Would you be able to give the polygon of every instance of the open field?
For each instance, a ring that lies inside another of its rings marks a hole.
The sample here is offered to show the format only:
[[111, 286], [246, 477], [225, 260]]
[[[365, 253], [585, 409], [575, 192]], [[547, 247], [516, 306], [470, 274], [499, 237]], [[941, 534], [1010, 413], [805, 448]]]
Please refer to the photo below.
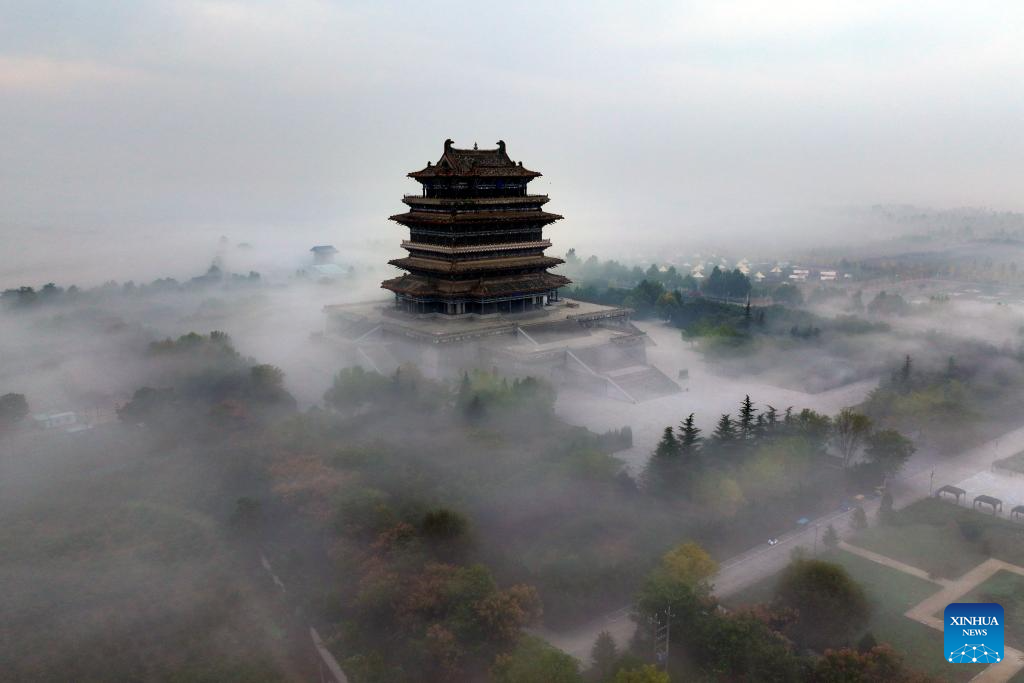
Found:
[[991, 556], [1015, 564], [1024, 564], [1024, 525], [1015, 523], [935, 499], [924, 499], [894, 513], [891, 524], [876, 524], [850, 540], [857, 545], [923, 569], [937, 577], [956, 578]]
[[993, 464], [997, 467], [1024, 474], [1024, 450], [1011, 456], [997, 461]]
[[[965, 603], [986, 602], [994, 602], [1002, 605], [1005, 611], [1005, 640], [1008, 645], [1019, 649], [1024, 647], [1024, 576], [1010, 571], [1001, 570], [958, 600]], [[942, 617], [941, 613], [936, 616]]]
[[[952, 681], [969, 681], [985, 667], [946, 664], [940, 657], [943, 645], [943, 633], [908, 618], [903, 613], [940, 589], [939, 585], [881, 565], [843, 550], [839, 550], [821, 557], [843, 566], [866, 591], [872, 607], [872, 617], [868, 629], [879, 642], [889, 643], [904, 656], [909, 666]], [[771, 576], [755, 584], [726, 600], [727, 605], [733, 606], [771, 601], [777, 576]]]

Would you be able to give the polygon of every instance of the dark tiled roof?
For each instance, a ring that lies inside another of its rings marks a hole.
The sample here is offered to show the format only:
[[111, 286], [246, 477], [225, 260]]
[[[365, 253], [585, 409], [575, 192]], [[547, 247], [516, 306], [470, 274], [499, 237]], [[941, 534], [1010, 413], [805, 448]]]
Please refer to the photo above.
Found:
[[539, 210], [527, 210], [525, 211], [495, 211], [445, 212], [411, 211], [391, 216], [389, 219], [403, 225], [418, 224], [437, 224], [491, 222], [534, 222], [541, 221], [548, 223], [563, 219], [561, 215], [551, 213]]
[[390, 260], [389, 264], [407, 270], [426, 271], [444, 274], [469, 273], [478, 271], [482, 272], [519, 269], [524, 268], [551, 268], [565, 262], [561, 258], [539, 255], [519, 256], [481, 259], [436, 259], [413, 256]]
[[441, 207], [454, 210], [465, 209], [471, 210], [497, 206], [501, 207], [505, 205], [513, 206], [522, 205], [539, 207], [551, 201], [547, 195], [537, 194], [532, 195], [497, 197], [450, 198], [432, 197], [423, 197], [419, 195], [406, 195], [402, 201], [409, 206], [418, 207]]
[[422, 170], [409, 173], [408, 177], [417, 178], [450, 177], [483, 177], [532, 178], [540, 176], [539, 172], [532, 171], [523, 167], [521, 162], [515, 163], [507, 155], [504, 142], [499, 140], [497, 149], [456, 149], [450, 139], [445, 141], [443, 154], [436, 164], [430, 164]]
[[544, 292], [571, 284], [570, 280], [562, 276], [544, 272], [534, 273], [503, 278], [492, 278], [475, 280], [447, 281], [410, 274], [384, 281], [381, 286], [396, 293], [419, 297], [429, 296], [483, 298], [506, 296], [519, 293], [529, 293]]

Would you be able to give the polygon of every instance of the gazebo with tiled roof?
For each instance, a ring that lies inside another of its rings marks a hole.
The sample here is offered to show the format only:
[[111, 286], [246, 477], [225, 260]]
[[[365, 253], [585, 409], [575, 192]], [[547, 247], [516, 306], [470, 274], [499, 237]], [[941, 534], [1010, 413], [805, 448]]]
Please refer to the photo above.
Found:
[[390, 219], [410, 229], [410, 238], [401, 243], [409, 255], [389, 262], [407, 273], [382, 283], [382, 287], [394, 292], [396, 308], [407, 313], [452, 315], [514, 313], [542, 309], [549, 301], [558, 299], [558, 289], [571, 283], [567, 278], [547, 271], [564, 261], [543, 254], [551, 242], [543, 238], [543, 228], [563, 217], [543, 210], [548, 196], [528, 194], [527, 184], [541, 174], [511, 160], [502, 140], [495, 149], [458, 149], [447, 139], [439, 161], [407, 175], [421, 184], [421, 195], [406, 195], [403, 200], [410, 210]]

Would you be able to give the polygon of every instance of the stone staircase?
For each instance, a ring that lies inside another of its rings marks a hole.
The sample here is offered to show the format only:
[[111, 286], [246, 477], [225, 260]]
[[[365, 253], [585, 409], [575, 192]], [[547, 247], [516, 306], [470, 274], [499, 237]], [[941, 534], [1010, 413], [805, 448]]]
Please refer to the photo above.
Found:
[[382, 344], [361, 344], [357, 348], [360, 363], [365, 366], [368, 370], [372, 370], [386, 376], [391, 376], [400, 365], [400, 363], [386, 346]]
[[638, 402], [654, 399], [681, 392], [681, 388], [671, 379], [656, 367], [648, 365], [635, 365], [608, 371], [602, 373], [613, 381]]

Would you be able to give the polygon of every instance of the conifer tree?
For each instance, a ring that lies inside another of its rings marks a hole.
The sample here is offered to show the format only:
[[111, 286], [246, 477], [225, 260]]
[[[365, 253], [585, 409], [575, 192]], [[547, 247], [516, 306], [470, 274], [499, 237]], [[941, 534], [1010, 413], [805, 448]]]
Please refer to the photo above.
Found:
[[672, 458], [680, 455], [680, 445], [674, 434], [672, 427], [665, 427], [665, 428], [661, 439], [655, 449], [654, 456], [660, 458]]
[[720, 417], [713, 435], [715, 441], [722, 444], [731, 442], [736, 439], [736, 428], [734, 422], [729, 414], [724, 414]]
[[827, 527], [823, 537], [823, 542], [826, 548], [830, 550], [833, 550], [838, 547], [840, 540], [837, 532], [833, 525], [829, 524]]
[[911, 356], [907, 354], [900, 372], [900, 380], [905, 385], [909, 384], [912, 372], [912, 361]]
[[694, 413], [690, 413], [686, 419], [680, 423], [678, 442], [681, 455], [686, 456], [692, 456], [696, 454], [700, 447], [703, 437], [699, 436], [702, 430], [695, 426]]
[[616, 661], [619, 656], [618, 650], [615, 642], [611, 635], [606, 631], [601, 631], [598, 635], [591, 650], [591, 654], [594, 670], [601, 681], [609, 678], [614, 671]]
[[754, 422], [756, 411], [753, 406], [754, 405], [749, 395], [746, 395], [740, 407], [738, 423], [740, 438], [748, 441], [752, 436]]
[[866, 514], [863, 508], [859, 506], [854, 509], [851, 520], [851, 525], [854, 529], [861, 530], [868, 528], [868, 522]]

